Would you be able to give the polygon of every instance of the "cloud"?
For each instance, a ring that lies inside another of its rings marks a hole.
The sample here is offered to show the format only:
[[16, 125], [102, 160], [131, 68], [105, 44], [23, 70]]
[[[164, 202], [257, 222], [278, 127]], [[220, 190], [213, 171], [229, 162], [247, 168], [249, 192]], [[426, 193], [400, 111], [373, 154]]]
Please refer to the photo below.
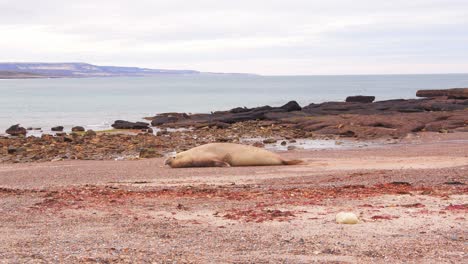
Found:
[[251, 72], [265, 74], [324, 74], [468, 72], [468, 41], [468, 0], [414, 0], [410, 1], [342, 0], [317, 1], [311, 0], [269, 0], [229, 1], [225, 0], [169, 1], [148, 0], [130, 1], [118, 0], [110, 1], [104, 0], [96, 1], [82, 0], [73, 2], [52, 0], [0, 0], [0, 50], [0, 61], [81, 61], [99, 64], [161, 68], [178, 68], [227, 72]]

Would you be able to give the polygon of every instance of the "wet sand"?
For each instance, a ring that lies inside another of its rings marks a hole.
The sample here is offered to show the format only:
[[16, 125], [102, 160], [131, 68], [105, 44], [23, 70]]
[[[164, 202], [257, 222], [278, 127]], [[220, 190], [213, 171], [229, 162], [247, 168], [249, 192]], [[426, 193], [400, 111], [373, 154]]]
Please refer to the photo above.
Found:
[[[468, 133], [421, 133], [394, 144], [350, 149], [289, 151], [280, 154], [287, 158], [300, 158], [306, 161], [306, 165], [292, 166], [172, 169], [164, 167], [162, 158], [131, 161], [67, 161], [0, 165], [0, 233], [0, 258], [6, 262], [93, 262], [220, 263], [308, 263], [312, 262], [355, 263], [395, 262], [460, 263], [467, 257], [467, 226]], [[355, 212], [361, 220], [357, 225], [342, 225], [334, 223], [335, 214], [341, 211]]]

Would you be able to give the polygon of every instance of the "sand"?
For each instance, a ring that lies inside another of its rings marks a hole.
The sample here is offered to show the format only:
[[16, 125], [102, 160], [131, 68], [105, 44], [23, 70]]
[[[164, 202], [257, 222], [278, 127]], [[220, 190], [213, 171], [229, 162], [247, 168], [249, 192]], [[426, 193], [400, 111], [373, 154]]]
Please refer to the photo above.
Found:
[[[306, 161], [307, 165], [291, 166], [172, 169], [164, 166], [164, 160], [159, 158], [133, 161], [67, 161], [0, 165], [0, 262], [10, 263], [27, 262], [37, 263], [62, 262], [108, 263], [112, 262], [185, 263], [303, 263], [317, 262], [344, 263], [461, 263], [467, 260], [467, 226], [468, 133], [441, 134], [437, 133], [421, 133], [394, 144], [341, 150], [291, 151], [280, 154], [286, 158], [300, 158]], [[338, 212], [352, 212], [359, 216], [359, 223], [354, 225], [336, 224], [335, 217]]]

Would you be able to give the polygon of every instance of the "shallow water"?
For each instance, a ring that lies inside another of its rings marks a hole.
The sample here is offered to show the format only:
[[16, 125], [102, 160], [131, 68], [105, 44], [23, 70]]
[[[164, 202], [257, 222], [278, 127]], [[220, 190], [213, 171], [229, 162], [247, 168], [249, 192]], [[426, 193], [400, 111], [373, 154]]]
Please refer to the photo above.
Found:
[[[325, 139], [295, 139], [295, 143], [288, 140], [279, 140], [275, 143], [269, 144], [265, 144], [264, 148], [273, 151], [278, 152], [285, 151], [293, 149], [302, 150], [311, 150], [334, 149], [346, 149], [368, 147], [372, 147], [381, 146], [385, 143], [380, 142], [368, 141], [343, 140]], [[246, 138], [241, 140], [241, 143], [246, 143], [261, 142], [265, 139], [259, 137], [257, 138]], [[284, 141], [287, 143], [284, 145], [280, 144]]]
[[296, 100], [302, 105], [334, 100], [341, 101], [350, 95], [374, 95], [379, 100], [399, 98], [414, 98], [417, 89], [438, 89], [460, 87], [468, 87], [468, 74], [443, 74], [439, 75], [367, 75], [345, 76], [255, 76], [233, 75], [198, 75], [164, 76], [140, 78], [136, 77], [67, 79], [36, 79], [0, 80], [0, 133], [13, 124], [19, 123], [25, 127], [39, 127], [47, 131], [51, 126], [62, 125], [67, 130], [76, 125], [84, 126], [88, 129], [108, 129], [113, 122], [118, 119], [137, 121], [146, 116], [152, 116], [157, 113], [174, 111], [181, 112], [207, 112], [228, 109], [239, 106], [252, 107], [262, 105], [280, 106], [290, 100]]

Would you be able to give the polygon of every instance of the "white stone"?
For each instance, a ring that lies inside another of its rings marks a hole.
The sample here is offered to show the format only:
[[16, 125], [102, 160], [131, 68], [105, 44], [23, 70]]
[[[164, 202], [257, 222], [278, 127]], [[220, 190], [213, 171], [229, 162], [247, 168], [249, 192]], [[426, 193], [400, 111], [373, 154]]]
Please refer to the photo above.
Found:
[[355, 213], [349, 212], [341, 212], [336, 215], [336, 222], [340, 224], [357, 224], [359, 220]]

